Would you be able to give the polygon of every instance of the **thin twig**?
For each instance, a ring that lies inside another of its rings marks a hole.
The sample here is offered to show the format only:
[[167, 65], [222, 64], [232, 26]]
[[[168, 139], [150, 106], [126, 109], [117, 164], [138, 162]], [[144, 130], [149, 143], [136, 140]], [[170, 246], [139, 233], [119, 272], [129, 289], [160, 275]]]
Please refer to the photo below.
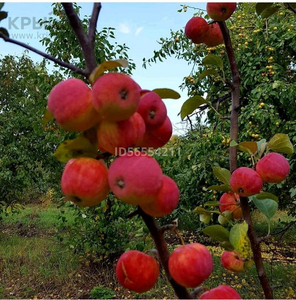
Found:
[[12, 43], [27, 49], [47, 59], [48, 59], [61, 66], [71, 70], [78, 74], [80, 74], [84, 76], [87, 76], [87, 71], [85, 70], [83, 70], [73, 65], [62, 61], [52, 56], [37, 49], [19, 41], [12, 39], [0, 32], [0, 38], [4, 38], [2, 39], [6, 42]]

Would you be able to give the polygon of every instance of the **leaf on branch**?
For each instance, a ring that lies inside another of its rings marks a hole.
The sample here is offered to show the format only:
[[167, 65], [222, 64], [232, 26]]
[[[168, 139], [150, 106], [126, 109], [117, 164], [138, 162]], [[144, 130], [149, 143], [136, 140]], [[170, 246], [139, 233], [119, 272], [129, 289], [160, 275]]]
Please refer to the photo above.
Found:
[[181, 120], [182, 120], [187, 116], [190, 114], [201, 105], [204, 104], [208, 103], [203, 97], [199, 96], [195, 96], [191, 98], [190, 98], [184, 102], [181, 108]]
[[212, 75], [217, 75], [218, 73], [218, 71], [216, 70], [207, 70], [203, 71], [200, 75], [199, 73], [199, 78], [202, 79], [207, 76]]
[[209, 236], [214, 240], [221, 242], [229, 242], [229, 238], [230, 234], [228, 230], [222, 226], [220, 225], [210, 225], [212, 226], [208, 226], [202, 230], [202, 232]]
[[207, 211], [207, 210], [199, 206], [197, 207], [193, 210], [194, 213], [201, 214], [206, 214], [210, 215], [211, 213], [211, 211]]
[[256, 195], [256, 198], [259, 200], [270, 199], [275, 201], [278, 202], [278, 197], [275, 195], [271, 193], [267, 192], [262, 192], [264, 193], [260, 193]]
[[207, 206], [219, 206], [220, 205], [219, 201], [209, 201], [205, 203], [204, 204], [205, 208]]
[[7, 18], [8, 14], [7, 12], [0, 11], [0, 21], [6, 18]]
[[4, 4], [5, 3], [0, 3], [0, 10], [3, 8]]
[[256, 142], [242, 142], [240, 143], [239, 144], [238, 149], [243, 152], [249, 153], [251, 154], [255, 154], [257, 151], [257, 147], [258, 147]]
[[256, 11], [256, 12], [258, 15], [259, 16], [261, 15], [264, 10], [269, 8], [274, 4], [272, 3], [257, 3], [255, 7]]
[[280, 8], [279, 6], [274, 6], [276, 7], [271, 7], [266, 9], [261, 13], [261, 17], [264, 19], [265, 19], [271, 16], [277, 12], [278, 12]]
[[287, 153], [285, 154], [292, 155], [294, 151], [293, 146], [287, 134], [277, 133], [279, 134], [275, 134], [268, 143], [268, 148], [276, 152]]
[[258, 158], [260, 158], [266, 149], [267, 144], [266, 139], [261, 139], [261, 140], [257, 142], [257, 146]]
[[227, 192], [232, 191], [231, 187], [229, 186], [231, 185], [225, 184], [221, 185], [213, 185], [207, 188], [209, 190], [213, 190]]
[[199, 218], [201, 222], [206, 224], [210, 223], [211, 219], [211, 215], [207, 214], [201, 214], [200, 213]]
[[179, 93], [171, 89], [167, 88], [156, 88], [158, 89], [153, 89], [152, 91], [159, 95], [162, 99], [179, 99], [181, 97]]
[[81, 135], [78, 136], [78, 137], [72, 140], [67, 140], [63, 142], [63, 143], [59, 145], [54, 155], [56, 159], [62, 162], [66, 162], [70, 160], [71, 158], [84, 157], [88, 157], [95, 158], [97, 154], [97, 151], [93, 144], [85, 137]]
[[213, 167], [213, 171], [215, 176], [222, 182], [226, 185], [230, 186], [230, 179], [231, 175], [230, 171], [224, 168], [218, 167]]
[[223, 67], [223, 63], [222, 59], [218, 56], [211, 54], [207, 55], [202, 61], [202, 64], [205, 65], [213, 65], [218, 66], [221, 70]]
[[47, 124], [51, 121], [54, 120], [54, 116], [53, 115], [49, 110], [48, 108], [47, 108], [44, 114], [42, 121], [43, 129], [45, 129]]
[[89, 82], [93, 85], [94, 83], [105, 71], [117, 68], [118, 67], [122, 67], [126, 68], [128, 65], [128, 61], [124, 59], [120, 59], [118, 60], [114, 60], [106, 61], [98, 65], [92, 72], [89, 77]]
[[269, 219], [270, 219], [274, 216], [277, 211], [278, 207], [278, 203], [272, 199], [267, 199], [259, 200], [256, 195], [256, 197], [251, 198], [257, 208]]
[[229, 238], [230, 242], [233, 246], [243, 257], [247, 258], [251, 256], [251, 248], [249, 239], [247, 235], [248, 228], [248, 224], [244, 221], [244, 222], [239, 224], [235, 224], [231, 229]]
[[238, 144], [235, 140], [231, 140], [230, 144], [229, 145], [230, 147], [234, 147], [239, 145]]
[[0, 31], [1, 33], [6, 36], [9, 37], [9, 33], [8, 33], [7, 29], [6, 29], [2, 27], [1, 26]]

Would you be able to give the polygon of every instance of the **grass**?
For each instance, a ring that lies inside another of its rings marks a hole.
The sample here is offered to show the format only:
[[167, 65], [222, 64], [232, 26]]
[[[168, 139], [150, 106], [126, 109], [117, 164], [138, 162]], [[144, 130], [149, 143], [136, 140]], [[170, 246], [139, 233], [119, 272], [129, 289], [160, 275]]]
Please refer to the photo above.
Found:
[[[99, 269], [83, 256], [72, 252], [74, 251], [55, 238], [58, 229], [60, 209], [53, 205], [45, 207], [36, 204], [27, 206], [21, 213], [3, 217], [0, 233], [0, 298], [90, 298], [91, 290], [96, 287], [96, 291], [91, 295], [112, 295], [111, 291], [115, 292], [114, 298], [175, 298], [175, 294], [164, 275], [162, 269], [160, 278], [154, 288], [146, 293], [140, 295], [126, 290], [117, 283], [115, 273], [115, 263]], [[264, 256], [266, 260], [265, 266], [272, 285], [277, 286], [275, 290], [275, 298], [286, 299], [296, 297], [294, 290], [296, 283], [296, 266], [293, 259], [296, 243], [296, 232], [292, 229], [283, 236], [285, 243], [277, 244], [275, 236], [273, 243], [263, 243]], [[243, 298], [263, 298], [260, 286], [254, 265], [248, 270], [238, 274], [227, 271], [221, 266], [220, 259], [223, 250], [219, 247], [208, 246], [214, 257], [214, 271], [210, 277], [202, 284], [210, 289], [221, 284], [227, 284], [235, 287]], [[267, 226], [262, 215], [255, 212], [253, 216], [256, 228], [263, 236], [267, 231]], [[273, 230], [280, 226], [279, 219], [283, 221], [294, 221], [284, 212], [278, 212], [271, 222]], [[67, 209], [63, 215], [67, 218], [69, 226], [74, 223], [75, 216]], [[198, 237], [191, 233], [189, 240], [193, 242], [201, 242]], [[291, 260], [287, 259], [291, 256]]]

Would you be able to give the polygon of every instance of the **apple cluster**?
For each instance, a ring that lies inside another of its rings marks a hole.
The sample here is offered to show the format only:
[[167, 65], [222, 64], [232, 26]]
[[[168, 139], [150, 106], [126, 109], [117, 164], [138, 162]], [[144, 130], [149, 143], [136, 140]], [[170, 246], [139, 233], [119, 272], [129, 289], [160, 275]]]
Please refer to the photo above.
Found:
[[236, 8], [236, 3], [213, 3], [211, 2], [207, 4], [206, 8], [208, 16], [215, 22], [206, 23], [208, 22], [205, 19], [197, 16], [190, 19], [187, 23], [185, 27], [185, 34], [193, 43], [198, 44], [202, 43], [210, 47], [213, 47], [223, 43], [223, 35], [219, 26], [218, 21], [224, 21], [228, 19], [232, 15]]
[[[271, 152], [262, 157], [257, 163], [254, 169], [246, 167], [239, 167], [231, 174], [230, 181], [230, 185], [232, 190], [222, 195], [219, 201], [220, 203], [219, 208], [222, 214], [219, 218], [219, 222], [223, 225], [227, 224], [229, 219], [239, 219], [243, 217], [243, 213], [240, 204], [240, 197], [248, 197], [260, 193], [264, 182], [269, 183], [279, 183], [286, 179], [290, 171], [290, 165], [286, 158], [282, 155], [275, 152]], [[226, 251], [222, 255], [221, 262], [224, 268], [234, 272], [239, 272], [244, 270], [244, 258], [236, 252], [230, 252]]]

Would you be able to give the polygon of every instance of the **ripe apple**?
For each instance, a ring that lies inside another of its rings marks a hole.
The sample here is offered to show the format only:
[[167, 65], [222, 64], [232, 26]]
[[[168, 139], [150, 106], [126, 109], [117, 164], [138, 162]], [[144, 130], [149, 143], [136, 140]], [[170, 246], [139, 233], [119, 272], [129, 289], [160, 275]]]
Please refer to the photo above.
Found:
[[167, 116], [163, 124], [158, 128], [150, 131], [146, 130], [145, 135], [144, 133], [143, 139], [139, 146], [145, 148], [152, 148], [156, 149], [164, 146], [170, 139], [172, 135], [173, 127], [172, 129], [172, 124], [168, 116]]
[[173, 251], [169, 258], [168, 265], [170, 274], [175, 281], [179, 284], [185, 287], [192, 288], [199, 286], [202, 282], [208, 278], [212, 272], [213, 268], [213, 260], [211, 255], [208, 249], [204, 245], [196, 243], [189, 244], [180, 246]]
[[60, 82], [54, 86], [49, 95], [47, 105], [48, 103], [48, 108], [62, 129], [69, 131], [84, 131], [92, 127], [98, 123], [100, 119], [99, 115], [92, 105], [92, 91], [81, 79], [71, 78]]
[[228, 19], [232, 15], [236, 8], [236, 3], [218, 3], [208, 2], [206, 6], [207, 13], [209, 17], [213, 19], [215, 21], [224, 21]]
[[117, 122], [107, 120], [103, 120], [99, 125], [97, 130], [98, 146], [99, 149], [109, 152], [115, 155], [120, 155], [122, 151], [125, 153], [125, 149], [129, 147], [136, 147], [141, 143], [145, 133], [145, 124], [143, 119], [136, 111], [132, 116], [125, 120]]
[[227, 211], [231, 211], [234, 219], [239, 219], [243, 217], [242, 209], [240, 206], [240, 201], [235, 196], [232, 192], [227, 192], [229, 193], [224, 193], [221, 197], [219, 203], [220, 201], [220, 205], [219, 207], [221, 212]]
[[138, 151], [129, 151], [116, 159], [110, 166], [108, 176], [109, 184], [112, 191], [116, 197], [126, 203], [134, 205], [143, 205], [156, 200], [163, 183], [163, 175], [162, 170], [157, 161], [152, 157], [145, 153]]
[[209, 27], [209, 29], [205, 35], [203, 43], [210, 47], [213, 47], [223, 43], [224, 39], [220, 27], [218, 23], [213, 23], [208, 25]]
[[97, 160], [92, 158], [84, 157], [74, 159], [70, 159], [65, 166], [62, 176], [61, 181], [61, 185], [62, 191], [68, 200], [69, 200], [80, 206], [88, 207], [97, 205], [106, 198], [110, 190], [108, 182], [108, 170], [103, 160]]
[[116, 276], [118, 281], [123, 287], [138, 293], [142, 293], [148, 291], [154, 286], [158, 279], [159, 275], [159, 265], [156, 259], [146, 254], [136, 250], [130, 250], [121, 255], [117, 263], [116, 268]]
[[263, 183], [262, 179], [258, 173], [254, 170], [250, 168], [246, 167], [238, 167], [232, 174], [230, 180], [230, 185], [234, 193], [236, 193], [240, 196], [246, 197], [254, 195], [260, 192], [261, 189], [263, 185]]
[[185, 34], [188, 38], [192, 40], [193, 43], [198, 44], [203, 42], [206, 34], [209, 29], [209, 28], [208, 24], [204, 18], [200, 17], [192, 17], [187, 23], [185, 27]]
[[286, 158], [282, 155], [278, 153], [272, 152], [274, 153], [269, 153], [259, 160], [256, 166], [256, 170], [257, 172], [265, 182], [272, 183], [279, 183], [285, 179], [288, 175], [290, 171], [290, 167], [289, 163]]
[[93, 96], [93, 103], [94, 107], [98, 112], [102, 119], [106, 119], [110, 121], [121, 121], [126, 119], [132, 116], [137, 110], [139, 105], [140, 99], [140, 87], [132, 78], [125, 74], [121, 73], [107, 73], [98, 78], [96, 82], [94, 83], [92, 92]]
[[174, 180], [167, 176], [163, 175], [163, 183], [161, 188], [157, 196], [156, 200], [147, 204], [141, 205], [142, 210], [146, 213], [154, 217], [161, 217], [169, 214], [174, 210], [178, 203], [180, 194], [179, 193], [179, 189], [177, 185]]
[[144, 121], [146, 126], [146, 130], [151, 130], [159, 128], [164, 122], [167, 116], [167, 110], [165, 105], [159, 95], [152, 91], [144, 94], [141, 98], [139, 106], [137, 111], [142, 117]]
[[236, 290], [229, 286], [225, 285], [221, 285], [208, 291], [202, 294], [199, 298], [200, 299], [242, 299], [241, 297]]
[[221, 263], [224, 268], [231, 271], [236, 272], [240, 272], [244, 270], [244, 262], [242, 259], [241, 255], [233, 251], [224, 251], [221, 257]]

